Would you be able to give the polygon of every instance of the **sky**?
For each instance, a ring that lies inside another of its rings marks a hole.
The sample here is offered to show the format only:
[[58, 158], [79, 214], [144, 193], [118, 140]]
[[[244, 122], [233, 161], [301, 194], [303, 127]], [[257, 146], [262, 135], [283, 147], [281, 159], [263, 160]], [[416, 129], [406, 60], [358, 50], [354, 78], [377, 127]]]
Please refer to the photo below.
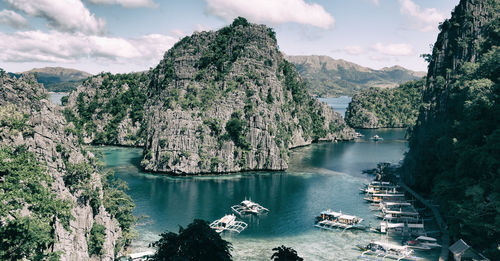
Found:
[[78, 69], [92, 73], [106, 72], [121, 73], [146, 70], [157, 65], [165, 52], [181, 38], [196, 31], [217, 30], [229, 24], [235, 17], [242, 16], [254, 23], [264, 24], [275, 29], [281, 51], [288, 55], [326, 55], [336, 59], [342, 59], [375, 69], [397, 65], [417, 71], [426, 71], [427, 65], [419, 54], [430, 53], [431, 46], [437, 38], [438, 24], [450, 16], [452, 10], [460, 0], [0, 0], [0, 67], [10, 72], [19, 72], [47, 66], [59, 66]]

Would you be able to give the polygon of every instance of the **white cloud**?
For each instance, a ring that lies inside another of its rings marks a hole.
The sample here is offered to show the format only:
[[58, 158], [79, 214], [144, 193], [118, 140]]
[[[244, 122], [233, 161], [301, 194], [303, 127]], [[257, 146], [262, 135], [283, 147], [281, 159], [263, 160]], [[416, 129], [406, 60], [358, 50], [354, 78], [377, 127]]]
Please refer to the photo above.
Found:
[[434, 8], [427, 8], [423, 10], [416, 4], [411, 0], [398, 0], [400, 5], [400, 10], [401, 14], [409, 16], [413, 24], [412, 23], [412, 28], [422, 32], [426, 32], [433, 31], [437, 30], [438, 24], [444, 20], [445, 16], [436, 9]]
[[131, 8], [146, 7], [150, 8], [157, 7], [157, 4], [152, 0], [86, 0], [89, 2], [95, 4], [110, 4], [108, 5], [117, 4], [127, 8]]
[[49, 26], [55, 29], [68, 32], [80, 32], [88, 34], [103, 34], [105, 31], [105, 21], [100, 18], [96, 18], [83, 4], [80, 0], [60, 0], [56, 1], [52, 0], [3, 0], [9, 3], [12, 7], [25, 13], [28, 15], [45, 18], [49, 22]]
[[354, 46], [345, 46], [344, 49], [345, 52], [351, 55], [359, 55], [364, 53], [365, 51], [363, 47], [356, 45], [352, 45]]
[[90, 59], [106, 62], [128, 62], [131, 64], [146, 64], [150, 65], [155, 64], [163, 57], [164, 52], [168, 50], [178, 39], [170, 36], [157, 34], [152, 34], [134, 38], [126, 38], [99, 36], [95, 35], [89, 36], [82, 33], [69, 33], [54, 31], [44, 32], [38, 31], [32, 31], [18, 32], [9, 34], [0, 32], [0, 62], [43, 62], [72, 63]]
[[28, 24], [27, 20], [24, 17], [17, 13], [13, 11], [3, 9], [5, 10], [0, 11], [0, 24], [4, 24], [8, 25], [17, 29], [26, 28]]
[[373, 49], [377, 52], [381, 54], [393, 56], [408, 56], [413, 54], [414, 53], [413, 48], [410, 44], [401, 43], [393, 44], [388, 44], [376, 43], [373, 47]]
[[184, 30], [177, 29], [173, 29], [175, 30], [172, 30], [169, 32], [179, 38], [181, 38], [187, 35], [186, 32], [182, 31]]
[[379, 0], [370, 0], [372, 3], [378, 6], [380, 4]]
[[223, 19], [230, 21], [236, 17], [241, 16], [246, 18], [253, 22], [262, 23], [280, 24], [292, 22], [309, 25], [325, 29], [333, 28], [335, 22], [334, 18], [320, 5], [315, 3], [307, 3], [303, 0], [254, 0], [250, 1], [246, 0], [205, 0], [207, 3], [207, 12]]

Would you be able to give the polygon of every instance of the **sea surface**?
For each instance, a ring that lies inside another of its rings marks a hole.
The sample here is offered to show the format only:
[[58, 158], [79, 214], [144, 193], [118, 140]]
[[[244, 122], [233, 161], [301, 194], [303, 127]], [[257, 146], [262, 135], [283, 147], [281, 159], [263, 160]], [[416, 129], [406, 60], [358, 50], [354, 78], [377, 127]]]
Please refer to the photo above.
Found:
[[[106, 166], [114, 170], [117, 177], [126, 181], [130, 188], [128, 192], [136, 203], [135, 216], [147, 216], [137, 227], [139, 237], [132, 243], [132, 250], [136, 252], [148, 249], [148, 245], [158, 239], [160, 233], [167, 231], [177, 232], [180, 226], [185, 226], [197, 218], [212, 221], [232, 212], [230, 206], [237, 204], [247, 197], [270, 209], [270, 213], [260, 217], [242, 218], [250, 226], [240, 234], [223, 234], [224, 238], [232, 243], [234, 260], [269, 260], [274, 247], [285, 245], [293, 248], [306, 260], [356, 260], [361, 253], [355, 249], [355, 244], [365, 244], [372, 240], [399, 242], [384, 235], [360, 231], [323, 231], [314, 227], [314, 218], [320, 211], [328, 209], [359, 216], [365, 219], [365, 225], [378, 223], [358, 190], [362, 185], [370, 181], [372, 177], [362, 174], [362, 170], [375, 167], [378, 162], [386, 162], [399, 163], [407, 149], [404, 129], [380, 129], [378, 130], [358, 130], [364, 137], [351, 142], [321, 143], [296, 149], [291, 154], [290, 165], [288, 171], [270, 172], [251, 172], [214, 176], [174, 177], [141, 172], [139, 166], [143, 149], [116, 147], [100, 147]], [[368, 139], [377, 133], [384, 141], [375, 142]], [[434, 252], [426, 256], [424, 260], [435, 260], [438, 253]]]
[[346, 110], [349, 103], [351, 102], [352, 98], [348, 96], [339, 96], [341, 97], [329, 98], [318, 98], [321, 102], [325, 102], [326, 103], [331, 107], [332, 107], [334, 111], [338, 112], [343, 116], [345, 117]]
[[66, 92], [51, 92], [50, 91], [49, 96], [50, 101], [57, 105], [61, 105], [61, 98], [70, 94]]

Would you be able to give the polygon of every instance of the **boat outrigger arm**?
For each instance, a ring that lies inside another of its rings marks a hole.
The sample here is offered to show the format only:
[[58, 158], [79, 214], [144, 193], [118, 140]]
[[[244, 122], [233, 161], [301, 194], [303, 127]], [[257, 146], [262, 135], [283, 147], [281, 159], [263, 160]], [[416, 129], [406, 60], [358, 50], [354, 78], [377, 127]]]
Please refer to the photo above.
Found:
[[241, 216], [241, 215], [252, 214], [257, 214], [255, 215], [266, 213], [270, 210], [266, 208], [257, 203], [253, 202], [250, 200], [245, 199], [245, 200], [240, 203], [240, 204], [232, 206], [231, 209], [237, 214]]
[[236, 216], [232, 215], [227, 215], [223, 217], [220, 219], [216, 220], [210, 224], [210, 228], [214, 229], [219, 233], [224, 232], [222, 231], [227, 231], [239, 233], [243, 231], [249, 225], [244, 222], [240, 221], [236, 221]]

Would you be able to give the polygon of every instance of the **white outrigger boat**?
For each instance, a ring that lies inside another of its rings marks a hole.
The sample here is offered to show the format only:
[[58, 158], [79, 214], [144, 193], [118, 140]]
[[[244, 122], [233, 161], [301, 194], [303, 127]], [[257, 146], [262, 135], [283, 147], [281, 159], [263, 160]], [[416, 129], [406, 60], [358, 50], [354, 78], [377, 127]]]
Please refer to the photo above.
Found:
[[236, 221], [236, 216], [233, 214], [229, 214], [217, 220], [216, 220], [210, 224], [210, 228], [214, 229], [216, 232], [220, 233], [225, 231], [241, 233], [248, 225], [244, 222], [240, 221]]
[[374, 136], [370, 138], [374, 141], [378, 141], [383, 140], [383, 138], [377, 135], [374, 135]]
[[417, 260], [421, 258], [414, 256], [413, 257], [414, 251], [407, 246], [401, 246], [393, 244], [380, 242], [374, 241], [376, 242], [371, 242], [365, 246], [359, 245], [356, 246], [362, 251], [361, 257], [364, 257], [366, 255], [371, 255], [377, 257], [375, 258], [402, 260]]
[[316, 222], [315, 227], [331, 230], [338, 228], [342, 228], [345, 230], [353, 228], [354, 229], [366, 229], [365, 225], [360, 225], [363, 219], [356, 216], [348, 215], [344, 214], [341, 212], [336, 212], [331, 210], [321, 211], [320, 216], [316, 217]]
[[415, 239], [407, 242], [408, 247], [415, 249], [424, 250], [430, 250], [435, 248], [439, 248], [442, 246], [441, 245], [437, 243], [437, 239], [430, 237], [424, 236], [420, 236]]
[[418, 235], [425, 235], [426, 232], [424, 228], [424, 224], [422, 223], [411, 223], [407, 222], [393, 223], [387, 220], [380, 223], [380, 225], [379, 232], [384, 233], [397, 233], [401, 234]]
[[375, 203], [386, 202], [405, 202], [406, 200], [404, 193], [367, 193], [366, 197], [364, 199], [369, 202]]
[[239, 204], [231, 207], [232, 211], [241, 216], [249, 214], [253, 214], [257, 215], [269, 212], [269, 210], [261, 205], [246, 199]]

